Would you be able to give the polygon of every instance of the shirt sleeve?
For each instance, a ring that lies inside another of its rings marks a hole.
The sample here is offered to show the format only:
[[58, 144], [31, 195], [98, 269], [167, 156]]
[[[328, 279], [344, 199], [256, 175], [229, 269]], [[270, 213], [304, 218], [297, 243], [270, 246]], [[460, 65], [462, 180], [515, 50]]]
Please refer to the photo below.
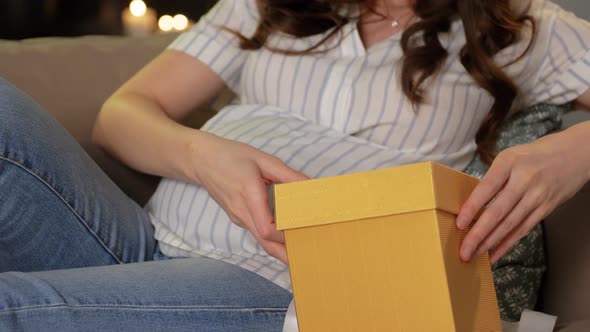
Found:
[[207, 14], [203, 16], [195, 26], [182, 34], [167, 47], [171, 49], [183, 52], [201, 61], [220, 76], [220, 77], [232, 90], [237, 91], [239, 85], [242, 69], [249, 53], [239, 48], [239, 38], [231, 32], [228, 29], [249, 37], [253, 35], [258, 25], [259, 17], [256, 0], [220, 0]]
[[535, 47], [530, 51], [541, 52], [542, 60], [535, 76], [526, 94], [531, 104], [541, 103], [564, 104], [573, 101], [590, 88], [590, 23], [577, 17], [572, 13], [564, 10], [552, 3], [548, 3], [542, 11], [541, 23], [538, 27], [538, 33], [535, 41], [542, 44], [541, 48]]

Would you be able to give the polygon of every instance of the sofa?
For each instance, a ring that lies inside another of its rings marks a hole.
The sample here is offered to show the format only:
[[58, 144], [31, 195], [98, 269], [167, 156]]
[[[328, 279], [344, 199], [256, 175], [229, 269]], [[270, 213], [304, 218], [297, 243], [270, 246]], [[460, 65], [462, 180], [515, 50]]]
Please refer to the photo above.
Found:
[[[142, 205], [147, 201], [158, 183], [158, 178], [135, 172], [110, 157], [104, 152], [90, 143], [90, 134], [94, 119], [102, 103], [115, 89], [160, 52], [173, 40], [175, 34], [162, 34], [144, 38], [112, 37], [45, 38], [19, 41], [0, 41], [0, 76], [10, 81], [35, 99], [65, 127], [100, 166], [129, 196]], [[590, 331], [590, 287], [587, 282], [590, 278], [590, 241], [585, 239], [590, 236], [590, 186], [586, 186], [579, 194], [555, 211], [544, 223], [548, 268], [536, 309], [559, 317], [557, 331]], [[197, 128], [214, 114], [212, 107], [194, 111], [194, 116], [186, 120], [187, 124]], [[581, 113], [574, 113], [563, 122], [568, 126], [587, 118]]]

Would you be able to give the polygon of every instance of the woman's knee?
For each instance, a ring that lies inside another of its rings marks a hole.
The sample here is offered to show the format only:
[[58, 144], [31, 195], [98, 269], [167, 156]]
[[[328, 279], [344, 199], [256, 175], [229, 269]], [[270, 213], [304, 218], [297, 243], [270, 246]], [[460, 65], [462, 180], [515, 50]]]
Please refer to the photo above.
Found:
[[20, 161], [19, 155], [30, 150], [38, 151], [45, 148], [50, 148], [60, 141], [67, 133], [43, 108], [30, 97], [18, 89], [13, 85], [7, 81], [0, 78], [0, 156], [7, 158], [15, 158]]
[[22, 125], [24, 129], [29, 128], [34, 125], [45, 117], [42, 109], [32, 98], [21, 91], [7, 81], [0, 78], [0, 128], [1, 132], [14, 130]]

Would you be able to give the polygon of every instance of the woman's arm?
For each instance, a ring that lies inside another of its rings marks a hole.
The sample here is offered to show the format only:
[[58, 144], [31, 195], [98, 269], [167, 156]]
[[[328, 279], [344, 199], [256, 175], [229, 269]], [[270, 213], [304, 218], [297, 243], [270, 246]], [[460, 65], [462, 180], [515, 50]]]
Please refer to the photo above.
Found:
[[146, 173], [195, 182], [194, 174], [186, 157], [190, 155], [189, 150], [194, 149], [203, 135], [199, 131], [185, 127], [177, 122], [218, 94], [225, 84], [215, 73], [204, 64], [188, 55], [181, 52], [166, 50], [113, 94], [104, 104], [97, 118], [92, 137], [95, 142], [133, 168]]
[[[541, 138], [533, 143], [514, 147], [500, 153], [485, 176], [464, 205], [457, 219], [457, 224], [460, 229], [465, 229], [475, 221], [474, 225], [463, 241], [460, 252], [462, 260], [468, 261], [477, 257], [497, 245], [490, 258], [493, 263], [507, 253], [515, 243], [528, 233], [533, 227], [550, 214], [554, 209], [577, 193], [590, 179], [590, 121], [586, 121], [561, 132]], [[590, 112], [590, 89], [576, 100], [578, 106]]]
[[130, 166], [143, 172], [200, 184], [207, 189], [208, 193], [226, 212], [233, 222], [248, 229], [268, 253], [286, 263], [287, 259], [283, 234], [276, 230], [267, 200], [266, 185], [270, 183], [283, 183], [307, 179], [304, 175], [294, 171], [278, 159], [239, 142], [230, 141], [205, 132], [183, 126], [177, 122], [220, 92], [225, 84], [209, 67], [188, 55], [175, 51], [166, 51], [112, 95], [105, 103], [97, 119], [93, 133], [93, 140], [98, 144]]

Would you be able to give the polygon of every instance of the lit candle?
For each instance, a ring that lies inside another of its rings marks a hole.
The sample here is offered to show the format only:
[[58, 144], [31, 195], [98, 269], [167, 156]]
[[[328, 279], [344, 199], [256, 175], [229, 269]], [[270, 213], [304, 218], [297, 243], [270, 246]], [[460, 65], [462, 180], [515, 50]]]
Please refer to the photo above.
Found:
[[132, 0], [129, 7], [124, 10], [122, 14], [123, 27], [126, 35], [135, 36], [143, 36], [151, 34], [156, 29], [156, 13], [154, 9], [148, 8], [142, 0]]
[[164, 32], [168, 32], [172, 30], [174, 28], [173, 17], [169, 15], [164, 15], [159, 19], [158, 23], [159, 29]]
[[160, 17], [158, 21], [158, 26], [161, 32], [179, 31], [183, 31], [191, 27], [195, 23], [188, 19], [185, 15], [181, 14], [177, 14], [173, 17], [169, 15], [164, 15]]
[[188, 27], [189, 23], [189, 22], [186, 16], [181, 14], [178, 14], [173, 17], [173, 25], [174, 29], [178, 31], [182, 31], [186, 29]]

